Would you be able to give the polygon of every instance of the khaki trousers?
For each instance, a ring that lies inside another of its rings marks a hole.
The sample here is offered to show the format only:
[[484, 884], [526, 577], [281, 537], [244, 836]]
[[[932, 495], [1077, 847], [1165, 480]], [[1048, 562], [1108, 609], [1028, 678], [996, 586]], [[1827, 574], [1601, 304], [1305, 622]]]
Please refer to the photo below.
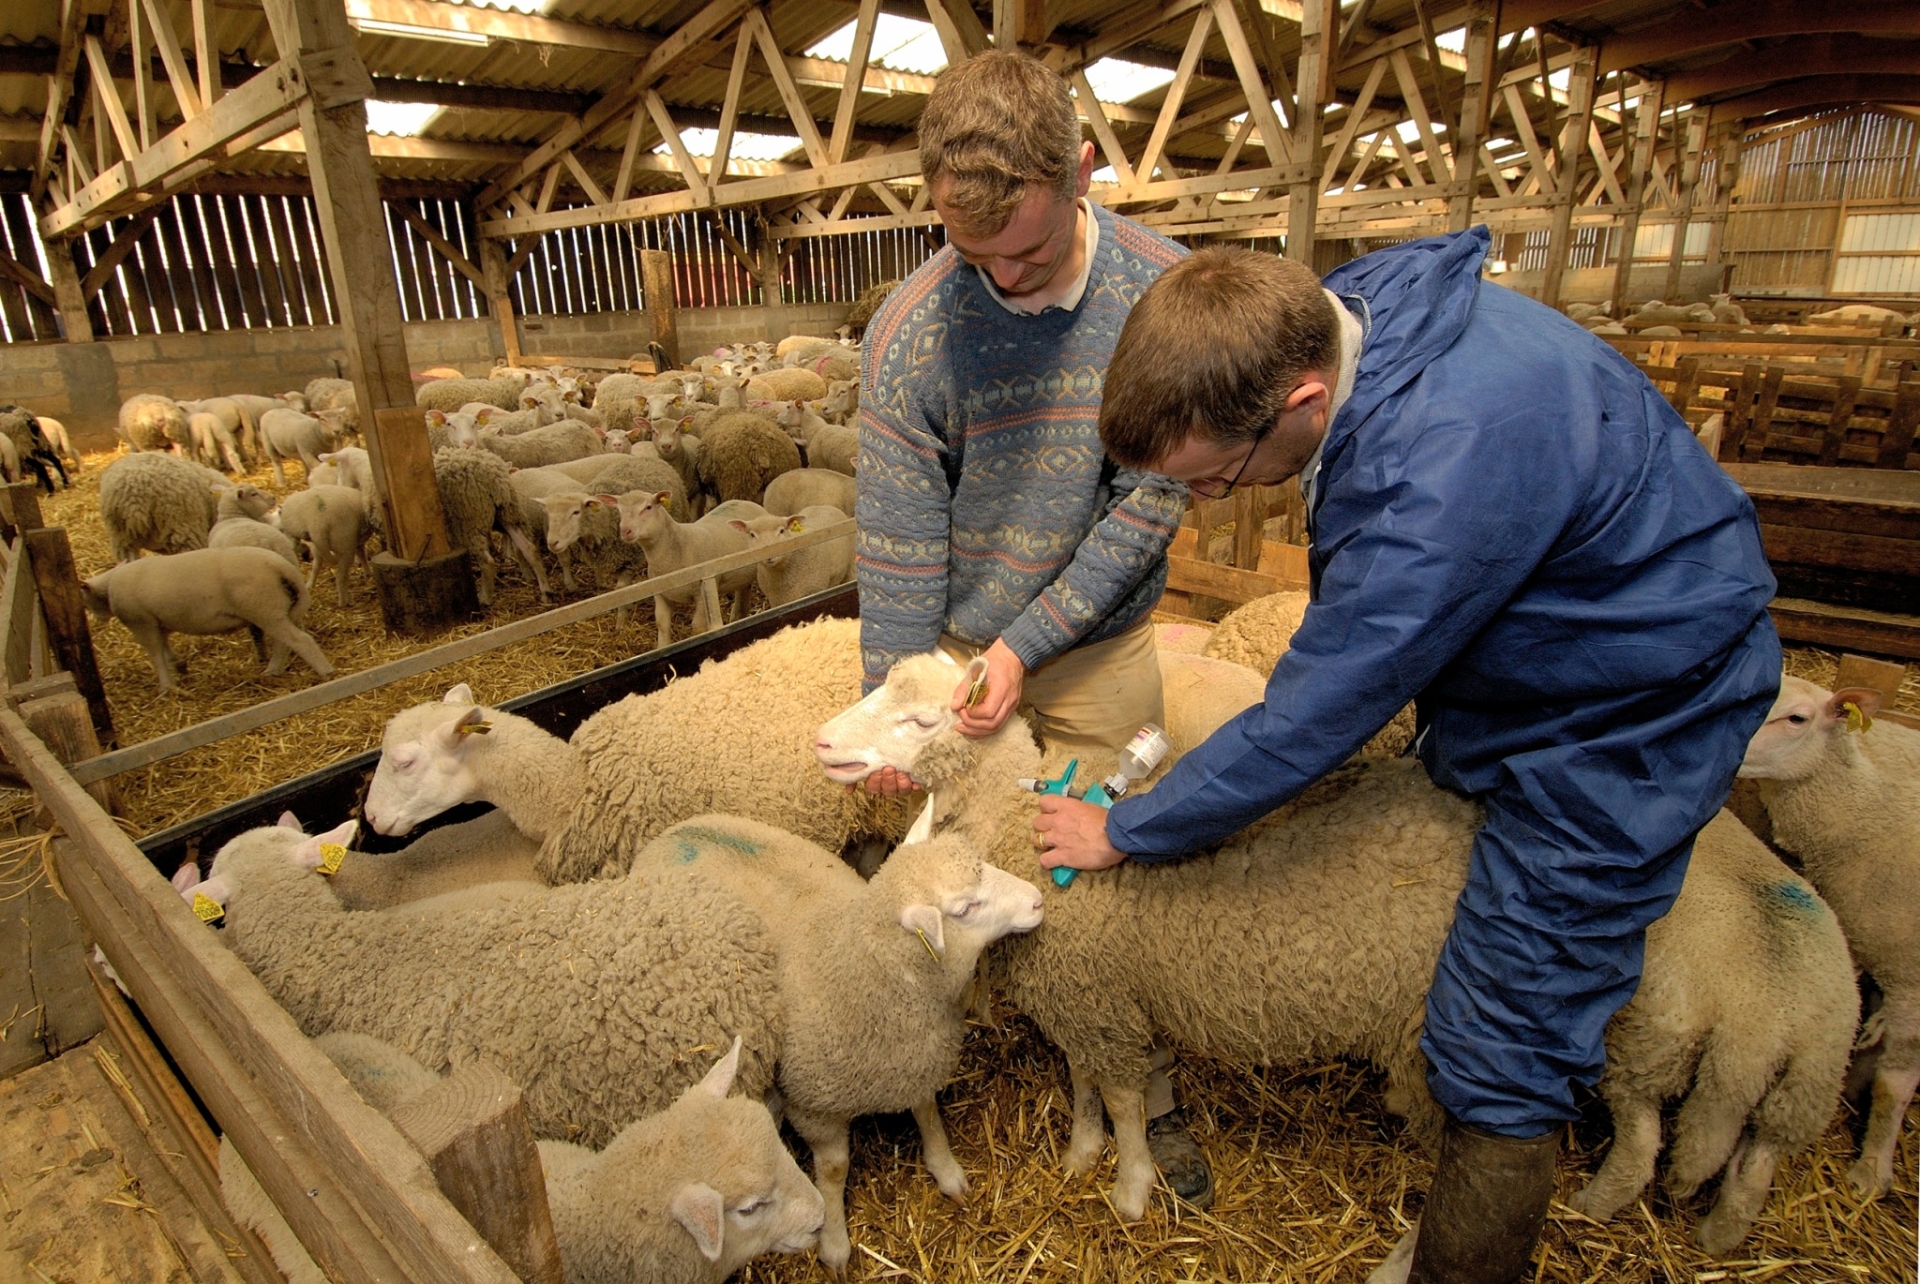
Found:
[[[1151, 621], [1145, 621], [1120, 635], [1098, 643], [1072, 648], [1025, 675], [1021, 709], [1029, 713], [1045, 746], [1064, 746], [1090, 755], [1083, 765], [1102, 777], [1115, 769], [1114, 756], [1147, 721], [1164, 725], [1165, 714], [1162, 685]], [[986, 649], [943, 633], [939, 646], [963, 664]]]

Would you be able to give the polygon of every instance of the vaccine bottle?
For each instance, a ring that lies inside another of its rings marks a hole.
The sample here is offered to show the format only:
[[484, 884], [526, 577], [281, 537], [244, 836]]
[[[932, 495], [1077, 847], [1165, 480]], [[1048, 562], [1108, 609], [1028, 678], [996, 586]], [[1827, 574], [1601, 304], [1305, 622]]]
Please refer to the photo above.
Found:
[[1133, 783], [1145, 778], [1165, 760], [1172, 747], [1170, 738], [1161, 726], [1149, 723], [1142, 726], [1119, 752], [1118, 770], [1100, 783], [1113, 800], [1124, 796]]

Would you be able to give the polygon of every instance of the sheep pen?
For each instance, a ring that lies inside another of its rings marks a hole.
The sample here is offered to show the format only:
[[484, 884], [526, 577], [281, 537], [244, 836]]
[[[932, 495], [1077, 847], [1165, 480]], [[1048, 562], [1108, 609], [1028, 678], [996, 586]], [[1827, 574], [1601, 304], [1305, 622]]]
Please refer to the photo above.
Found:
[[[1101, 1195], [1111, 1173], [1073, 1180], [1058, 1169], [1071, 1121], [1064, 1062], [1027, 1020], [1002, 1008], [998, 1026], [972, 1029], [957, 1078], [941, 1097], [954, 1147], [974, 1187], [968, 1208], [953, 1208], [913, 1161], [919, 1138], [908, 1116], [858, 1121], [847, 1198], [852, 1280], [1345, 1280], [1361, 1278], [1409, 1225], [1430, 1175], [1430, 1163], [1385, 1108], [1380, 1076], [1342, 1062], [1289, 1071], [1251, 1071], [1187, 1056], [1173, 1073], [1219, 1183], [1212, 1211], [1177, 1211], [1162, 1194], [1140, 1224], [1121, 1225]], [[1753, 1233], [1729, 1261], [1706, 1258], [1686, 1238], [1696, 1208], [1676, 1206], [1657, 1186], [1642, 1195], [1642, 1211], [1599, 1226], [1555, 1202], [1535, 1279], [1563, 1284], [1591, 1281], [1900, 1279], [1910, 1274], [1916, 1186], [1915, 1130], [1902, 1131], [1893, 1195], [1862, 1205], [1845, 1192], [1845, 1174], [1855, 1150], [1844, 1112], [1813, 1151], [1784, 1166]], [[150, 833], [376, 745], [389, 714], [466, 680], [496, 702], [651, 648], [653, 624], [640, 614], [623, 630], [605, 616], [158, 764], [121, 779], [130, 826]], [[123, 629], [95, 628], [95, 643], [122, 743], [131, 744], [310, 684], [309, 674], [263, 680], [242, 636], [176, 640], [190, 666], [177, 693], [156, 699], [144, 656]], [[354, 603], [344, 610], [317, 593], [308, 624], [343, 674], [368, 668], [428, 645], [385, 635], [368, 584], [356, 577]], [[98, 455], [69, 491], [42, 500], [48, 523], [66, 526], [83, 576], [111, 563], [97, 514]], [[1560, 1167], [1562, 1200], [1598, 1168], [1608, 1137], [1603, 1111], [1576, 1129]], [[510, 561], [503, 568], [494, 612], [445, 636], [464, 636], [543, 609], [534, 586]], [[821, 1278], [815, 1262], [798, 1258], [755, 1262], [739, 1278], [763, 1284]], [[1789, 649], [1788, 671], [1831, 686], [1839, 657], [1809, 648]], [[1894, 707], [1920, 713], [1920, 677], [1910, 671]], [[242, 479], [273, 491], [264, 468]]]

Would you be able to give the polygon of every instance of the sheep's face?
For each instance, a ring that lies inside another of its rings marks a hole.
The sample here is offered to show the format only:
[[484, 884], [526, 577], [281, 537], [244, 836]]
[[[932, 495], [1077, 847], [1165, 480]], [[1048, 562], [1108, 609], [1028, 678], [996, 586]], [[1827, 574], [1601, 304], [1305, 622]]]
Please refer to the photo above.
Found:
[[1743, 778], [1787, 780], [1803, 779], [1813, 774], [1828, 754], [1836, 750], [1836, 739], [1848, 734], [1850, 718], [1856, 730], [1879, 709], [1879, 693], [1863, 688], [1850, 688], [1831, 693], [1804, 679], [1786, 676], [1768, 718], [1751, 740], [1737, 775]]
[[[776, 546], [804, 528], [804, 522], [800, 515], [755, 518], [749, 521], [734, 520], [727, 523], [735, 530], [747, 536], [749, 546], [756, 549], [765, 549]], [[777, 569], [787, 561], [787, 553], [766, 556], [764, 565]]]
[[728, 1277], [751, 1259], [769, 1252], [794, 1253], [814, 1250], [824, 1218], [823, 1198], [786, 1149], [771, 1114], [759, 1101], [729, 1096], [740, 1048], [736, 1039], [733, 1051], [666, 1110], [626, 1129], [593, 1161], [592, 1184], [602, 1192], [599, 1202], [607, 1210], [645, 1210], [650, 1216], [608, 1218], [608, 1234], [625, 1241], [623, 1256], [637, 1264], [654, 1264], [683, 1255], [687, 1240], [712, 1267], [712, 1278]]
[[629, 492], [618, 496], [617, 502], [620, 519], [620, 537], [628, 543], [655, 539], [672, 519], [668, 507], [672, 496], [667, 492], [649, 494], [642, 492]]
[[874, 877], [873, 885], [883, 893], [896, 888], [901, 901], [900, 924], [904, 930], [920, 934], [937, 956], [959, 949], [966, 958], [1005, 936], [1034, 930], [1042, 921], [1043, 903], [1038, 887], [985, 862], [967, 841], [949, 833], [922, 843], [907, 843], [897, 848]]
[[98, 574], [83, 581], [82, 585], [85, 604], [89, 612], [99, 618], [106, 618], [110, 613], [111, 607], [109, 589], [110, 571]]
[[471, 691], [463, 683], [449, 691], [442, 702], [407, 709], [390, 720], [383, 738], [382, 754], [369, 787], [362, 814], [374, 831], [391, 836], [407, 834], [422, 822], [463, 803], [481, 800], [482, 786], [470, 763], [477, 743], [489, 729], [486, 710], [473, 704]]
[[547, 515], [547, 543], [556, 554], [571, 547], [580, 538], [584, 509], [593, 501], [585, 493], [565, 493], [540, 498]]
[[839, 784], [855, 784], [886, 765], [910, 775], [926, 749], [959, 722], [951, 706], [957, 686], [976, 680], [986, 672], [985, 660], [977, 658], [963, 670], [949, 657], [937, 654], [910, 657], [896, 665], [882, 686], [822, 726], [815, 739], [815, 752], [829, 778]]

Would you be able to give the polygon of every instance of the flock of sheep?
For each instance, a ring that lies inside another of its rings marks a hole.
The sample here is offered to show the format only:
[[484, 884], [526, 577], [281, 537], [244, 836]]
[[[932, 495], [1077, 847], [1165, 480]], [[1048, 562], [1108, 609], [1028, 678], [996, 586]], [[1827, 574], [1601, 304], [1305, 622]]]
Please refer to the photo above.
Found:
[[[724, 577], [719, 587], [739, 615], [754, 584], [775, 607], [851, 578], [852, 536], [782, 554], [775, 547], [810, 528], [842, 520], [854, 510], [858, 350], [835, 339], [798, 338], [729, 351], [654, 378], [619, 373], [594, 380], [545, 370], [499, 369], [488, 379], [438, 378], [419, 387], [451, 543], [471, 555], [481, 605], [493, 600], [499, 566], [495, 536], [551, 601], [547, 556], [570, 592], [588, 577], [602, 591], [757, 545], [774, 550], [764, 562]], [[116, 566], [86, 581], [88, 606], [125, 623], [147, 653], [162, 691], [176, 684], [178, 664], [167, 635], [250, 630], [269, 674], [279, 674], [295, 653], [322, 677], [333, 667], [303, 623], [316, 577], [332, 568], [336, 604], [348, 605], [355, 566], [366, 569], [368, 541], [385, 533], [368, 451], [348, 443], [360, 425], [352, 385], [340, 379], [318, 379], [282, 396], [229, 395], [187, 402], [141, 393], [122, 404], [117, 430], [128, 453], [107, 466], [100, 481], [100, 512]], [[695, 633], [715, 626], [696, 585], [654, 598], [657, 645], [672, 641], [672, 607], [693, 604]], [[270, 464], [277, 488], [287, 487], [285, 464], [298, 460], [306, 486], [281, 500], [238, 479], [252, 466]], [[12, 419], [30, 433], [35, 416], [0, 416], [0, 465], [7, 459]]]
[[[1141, 1217], [1154, 1184], [1142, 1109], [1150, 1037], [1242, 1065], [1309, 1065], [1350, 1056], [1385, 1069], [1389, 1104], [1424, 1141], [1437, 1131], [1417, 1040], [1424, 1000], [1480, 819], [1475, 804], [1436, 788], [1411, 760], [1366, 756], [1202, 858], [1081, 877], [1066, 890], [1041, 875], [1030, 825], [1038, 804], [1014, 782], [1058, 771], [1019, 718], [983, 741], [960, 736], [948, 704], [963, 673], [942, 655], [905, 660], [876, 695], [861, 700], [857, 621], [826, 620], [785, 630], [664, 687], [602, 708], [564, 741], [457, 688], [390, 721], [361, 819], [380, 834], [405, 835], [464, 802], [493, 805], [480, 819], [427, 831], [398, 853], [343, 852], [357, 821], [310, 839], [292, 821], [240, 836], [177, 885], [225, 904], [228, 943], [376, 1106], [391, 1108], [383, 1083], [421, 1084], [483, 1058], [520, 1084], [541, 1146], [560, 1250], [571, 1281], [718, 1281], [755, 1254], [812, 1248], [836, 1272], [852, 1255], [844, 1208], [849, 1120], [870, 1112], [912, 1111], [929, 1173], [946, 1196], [967, 1195], [936, 1101], [961, 1054], [969, 984], [1024, 1011], [1065, 1054], [1074, 1105], [1066, 1168], [1091, 1171], [1112, 1131], [1118, 1157], [1110, 1204], [1123, 1220]], [[1602, 1221], [1636, 1201], [1665, 1149], [1668, 1187], [1680, 1199], [1720, 1179], [1694, 1238], [1715, 1255], [1735, 1249], [1764, 1205], [1776, 1165], [1821, 1136], [1836, 1110], [1858, 1026], [1857, 959], [1882, 986], [1871, 1124], [1851, 1181], [1866, 1195], [1889, 1188], [1895, 1141], [1919, 1072], [1920, 734], [1878, 719], [1871, 692], [1827, 692], [1790, 677], [1742, 772], [1770, 780], [1776, 841], [1806, 861], [1802, 879], [1727, 812], [1705, 828], [1674, 910], [1648, 933], [1643, 985], [1610, 1026], [1604, 1094], [1615, 1118], [1614, 1146], [1573, 1205]], [[1161, 627], [1170, 735], [1181, 752], [1256, 699], [1299, 614], [1299, 596], [1255, 603], [1212, 630]], [[924, 810], [847, 787], [886, 765], [929, 784]], [[776, 1137], [782, 1114], [812, 1151], [811, 1188]], [[876, 838], [893, 847], [869, 882], [841, 856]], [[714, 1124], [714, 1101], [731, 1091], [734, 1115]], [[270, 1206], [245, 1214], [277, 1234]], [[1679, 1103], [1665, 1146], [1661, 1109]]]
[[[1683, 338], [1682, 327], [1709, 323], [1742, 326], [1744, 332], [1754, 332], [1743, 307], [1726, 294], [1712, 294], [1708, 302], [1682, 305], [1651, 298], [1618, 319], [1611, 315], [1612, 304], [1569, 303], [1563, 307], [1567, 315], [1595, 334], [1663, 338]], [[1807, 326], [1894, 328], [1906, 332], [1920, 332], [1920, 312], [1905, 314], [1878, 305], [1850, 304], [1806, 316]], [[1789, 333], [1789, 327], [1778, 323], [1765, 327], [1764, 333]]]

